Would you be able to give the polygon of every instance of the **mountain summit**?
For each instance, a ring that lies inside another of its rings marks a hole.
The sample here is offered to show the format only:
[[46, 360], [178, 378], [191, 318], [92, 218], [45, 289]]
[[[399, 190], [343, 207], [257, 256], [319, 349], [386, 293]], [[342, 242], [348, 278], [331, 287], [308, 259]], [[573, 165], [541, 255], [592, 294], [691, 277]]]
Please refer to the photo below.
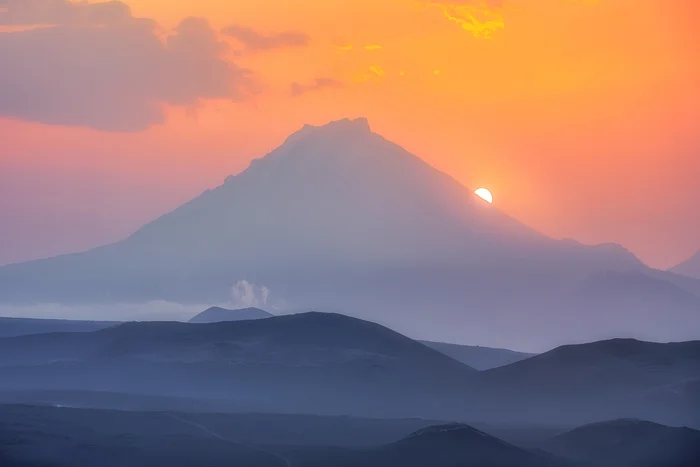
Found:
[[[203, 303], [226, 302], [232, 285], [243, 279], [264, 288], [288, 308], [338, 311], [387, 323], [403, 332], [434, 340], [464, 341], [493, 346], [554, 345], [568, 339], [590, 339], [603, 336], [581, 334], [569, 320], [603, 321], [595, 333], [604, 328], [608, 310], [588, 310], [585, 316], [566, 314], [571, 304], [568, 294], [582, 281], [597, 271], [645, 271], [645, 266], [624, 248], [614, 245], [590, 246], [547, 238], [477, 197], [459, 182], [371, 130], [366, 119], [344, 119], [321, 126], [307, 126], [289, 136], [283, 144], [219, 186], [151, 222], [125, 240], [83, 253], [0, 268], [0, 297], [10, 301], [72, 302], [77, 301], [104, 302], [163, 300]], [[647, 321], [632, 323], [630, 332], [651, 328]], [[434, 325], [426, 331], [426, 318]]]

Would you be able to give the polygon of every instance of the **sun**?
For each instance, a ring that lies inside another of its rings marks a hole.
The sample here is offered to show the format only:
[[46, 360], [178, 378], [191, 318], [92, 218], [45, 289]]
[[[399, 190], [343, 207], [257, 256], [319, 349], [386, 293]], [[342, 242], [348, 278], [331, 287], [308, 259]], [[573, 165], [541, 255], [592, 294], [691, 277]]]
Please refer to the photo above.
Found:
[[480, 188], [474, 191], [475, 194], [490, 204], [493, 203], [493, 197], [491, 193], [488, 189], [484, 188]]

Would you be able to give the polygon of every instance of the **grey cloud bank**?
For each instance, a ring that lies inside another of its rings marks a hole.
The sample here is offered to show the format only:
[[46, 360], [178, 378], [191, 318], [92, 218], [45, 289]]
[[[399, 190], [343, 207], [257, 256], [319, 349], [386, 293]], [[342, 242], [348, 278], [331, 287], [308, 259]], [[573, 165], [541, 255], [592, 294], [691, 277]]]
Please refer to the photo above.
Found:
[[223, 99], [239, 101], [256, 92], [258, 86], [251, 72], [226, 59], [227, 43], [219, 39], [206, 19], [186, 18], [163, 39], [154, 21], [132, 17], [127, 6], [120, 2], [73, 5], [64, 1], [32, 0], [28, 3], [12, 1], [3, 13], [0, 9], [0, 25], [46, 24], [50, 26], [0, 34], [0, 69], [8, 71], [0, 74], [0, 116], [56, 125], [85, 126], [100, 130], [124, 132], [140, 131], [165, 120], [163, 105], [193, 107], [202, 99]]

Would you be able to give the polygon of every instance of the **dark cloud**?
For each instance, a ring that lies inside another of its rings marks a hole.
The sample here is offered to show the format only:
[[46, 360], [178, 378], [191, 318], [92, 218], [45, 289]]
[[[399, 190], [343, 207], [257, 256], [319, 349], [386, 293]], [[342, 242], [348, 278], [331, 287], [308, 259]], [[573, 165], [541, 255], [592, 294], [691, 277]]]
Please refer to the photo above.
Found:
[[298, 32], [285, 32], [269, 35], [263, 35], [252, 29], [235, 25], [223, 28], [222, 33], [235, 39], [244, 45], [246, 51], [251, 52], [257, 52], [281, 48], [292, 47], [302, 47], [308, 45], [310, 39], [306, 34]]
[[292, 83], [290, 91], [292, 96], [298, 96], [304, 94], [308, 92], [319, 90], [327, 88], [336, 88], [343, 87], [342, 83], [334, 79], [330, 78], [317, 78], [310, 84], [301, 84], [296, 82]]
[[226, 59], [227, 44], [217, 39], [217, 35], [205, 19], [191, 18], [185, 19], [163, 39], [153, 21], [134, 18], [121, 2], [72, 5], [64, 0], [10, 0], [8, 11], [0, 11], [0, 24], [53, 24], [53, 26], [0, 34], [0, 115], [49, 124], [85, 126], [108, 131], [138, 131], [164, 121], [163, 104], [187, 107], [196, 106], [201, 99], [217, 99], [242, 100], [259, 87], [249, 72]]

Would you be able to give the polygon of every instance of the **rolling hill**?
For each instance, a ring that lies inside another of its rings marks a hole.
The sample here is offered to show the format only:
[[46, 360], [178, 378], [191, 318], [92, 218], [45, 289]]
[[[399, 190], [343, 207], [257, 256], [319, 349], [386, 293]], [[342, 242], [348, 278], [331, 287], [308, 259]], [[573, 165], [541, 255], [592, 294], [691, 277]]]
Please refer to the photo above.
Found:
[[479, 374], [482, 384], [490, 389], [488, 393], [494, 411], [505, 411], [511, 416], [538, 417], [542, 420], [564, 420], [564, 414], [572, 421], [592, 421], [615, 418], [642, 418], [669, 424], [686, 424], [700, 427], [700, 411], [696, 411], [700, 394], [698, 384], [689, 384], [700, 376], [700, 341], [672, 343], [656, 343], [639, 341], [632, 339], [615, 339], [585, 344], [563, 346], [546, 353], [502, 367], [484, 371]]
[[695, 467], [700, 459], [700, 432], [689, 428], [670, 427], [646, 421], [631, 419], [622, 419], [605, 422], [590, 424], [559, 435], [542, 444], [542, 449], [560, 456], [594, 466], [609, 467]]
[[306, 313], [255, 320], [201, 324], [169, 322], [142, 322], [126, 323], [94, 332], [40, 334], [0, 339], [0, 363], [4, 377], [0, 383], [0, 390], [63, 390], [106, 391], [216, 400], [253, 410], [364, 415], [386, 414], [407, 416], [448, 414], [450, 409], [462, 405], [463, 392], [477, 374], [475, 370], [421, 344], [377, 324], [340, 315], [317, 313]]

